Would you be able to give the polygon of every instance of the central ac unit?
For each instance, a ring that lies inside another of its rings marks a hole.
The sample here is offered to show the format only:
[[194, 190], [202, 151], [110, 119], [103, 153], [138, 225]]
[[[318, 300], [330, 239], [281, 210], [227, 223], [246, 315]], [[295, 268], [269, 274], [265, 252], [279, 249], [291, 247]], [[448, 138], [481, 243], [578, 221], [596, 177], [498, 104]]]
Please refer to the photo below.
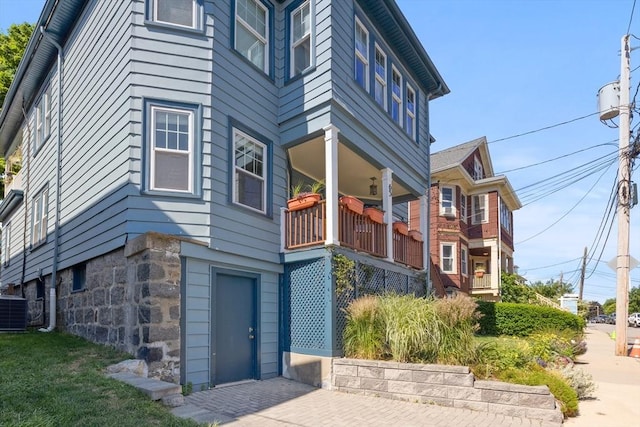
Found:
[[26, 330], [27, 324], [27, 300], [23, 298], [11, 296], [0, 296], [0, 331], [22, 331]]

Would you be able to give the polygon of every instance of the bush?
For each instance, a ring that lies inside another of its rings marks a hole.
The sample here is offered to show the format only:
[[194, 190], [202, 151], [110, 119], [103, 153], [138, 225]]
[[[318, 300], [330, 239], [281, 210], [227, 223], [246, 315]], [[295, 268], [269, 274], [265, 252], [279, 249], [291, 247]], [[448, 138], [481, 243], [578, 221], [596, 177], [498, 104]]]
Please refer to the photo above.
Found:
[[378, 359], [383, 357], [385, 332], [381, 317], [378, 303], [378, 299], [372, 296], [366, 296], [352, 301], [345, 311], [347, 315], [347, 321], [343, 335], [344, 350], [347, 357], [370, 359]]
[[501, 372], [496, 376], [503, 381], [517, 384], [528, 385], [547, 385], [554, 396], [560, 403], [561, 411], [565, 417], [572, 417], [578, 415], [578, 394], [560, 374], [551, 371], [547, 371], [535, 364], [532, 364], [525, 369], [509, 369]]
[[478, 301], [478, 310], [482, 315], [479, 322], [480, 326], [479, 334], [488, 335], [506, 335], [526, 337], [535, 332], [551, 329], [562, 330], [569, 329], [580, 335], [585, 327], [584, 319], [571, 313], [553, 308], [526, 304], [506, 303], [498, 303], [482, 301]]
[[561, 376], [567, 380], [568, 384], [575, 390], [579, 400], [583, 400], [593, 398], [593, 394], [596, 390], [596, 386], [591, 375], [578, 368], [568, 366], [558, 371]]
[[477, 310], [477, 303], [466, 295], [458, 295], [454, 297], [441, 299], [432, 302], [439, 321], [437, 325], [440, 330], [439, 336], [440, 340], [436, 345], [437, 363], [447, 364], [466, 365], [475, 363], [477, 359], [477, 348], [474, 333], [478, 329], [477, 320], [480, 316]]
[[479, 346], [479, 352], [478, 363], [472, 366], [472, 370], [477, 377], [482, 378], [492, 378], [499, 372], [511, 369], [522, 369], [530, 365], [534, 360], [529, 343], [523, 339], [514, 337], [503, 337], [484, 343]]
[[586, 345], [580, 337], [576, 336], [575, 332], [569, 330], [561, 331], [548, 330], [536, 332], [530, 335], [528, 339], [532, 347], [533, 353], [545, 362], [551, 363], [568, 359], [571, 361], [575, 361], [576, 356], [586, 352]]

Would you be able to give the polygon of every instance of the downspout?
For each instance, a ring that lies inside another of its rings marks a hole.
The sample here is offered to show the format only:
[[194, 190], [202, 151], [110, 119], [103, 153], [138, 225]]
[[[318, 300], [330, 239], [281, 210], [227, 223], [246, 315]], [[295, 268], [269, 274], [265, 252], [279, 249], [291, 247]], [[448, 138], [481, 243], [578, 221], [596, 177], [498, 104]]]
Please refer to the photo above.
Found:
[[[21, 109], [26, 124], [27, 136], [27, 145], [26, 149], [27, 155], [23, 157], [23, 167], [22, 169], [26, 175], [24, 206], [24, 217], [23, 240], [23, 252], [20, 284], [24, 294], [24, 284], [26, 273], [27, 251], [27, 239], [28, 221], [27, 219], [28, 215], [30, 188], [30, 155], [32, 131], [27, 114], [24, 108], [24, 98], [23, 101], [23, 105]], [[45, 310], [45, 306], [43, 301], [42, 314], [42, 324], [44, 324]], [[24, 146], [20, 148], [24, 151]], [[24, 143], [24, 134], [23, 136], [23, 145]]]
[[63, 54], [62, 47], [57, 43], [53, 37], [40, 26], [39, 29], [44, 38], [50, 41], [56, 48], [58, 52], [57, 57], [57, 72], [58, 76], [57, 85], [58, 94], [57, 117], [57, 134], [56, 167], [55, 180], [56, 192], [55, 211], [54, 234], [54, 244], [52, 266], [52, 271], [49, 296], [49, 304], [50, 308], [49, 313], [49, 327], [40, 329], [41, 332], [50, 332], [54, 330], [56, 326], [56, 288], [59, 250], [60, 206], [61, 167], [62, 143], [61, 125], [62, 119], [62, 58]]

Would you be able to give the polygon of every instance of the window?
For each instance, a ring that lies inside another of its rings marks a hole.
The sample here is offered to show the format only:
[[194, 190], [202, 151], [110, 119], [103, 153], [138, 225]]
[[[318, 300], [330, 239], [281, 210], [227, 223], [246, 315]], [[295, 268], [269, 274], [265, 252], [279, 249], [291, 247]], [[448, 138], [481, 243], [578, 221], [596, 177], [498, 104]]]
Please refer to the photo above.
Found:
[[398, 125], [402, 126], [402, 78], [399, 72], [392, 65], [392, 79], [391, 90], [392, 94], [391, 109], [391, 114], [392, 118]]
[[467, 274], [468, 276], [468, 252], [467, 247], [463, 246], [461, 246], [460, 262], [460, 266], [461, 274], [466, 276]]
[[289, 14], [290, 24], [290, 76], [292, 77], [301, 74], [312, 66], [312, 51], [313, 49], [311, 31], [312, 27], [312, 13], [310, 0], [307, 0]]
[[443, 186], [440, 190], [440, 215], [449, 216], [455, 216], [455, 202], [454, 204], [455, 196], [455, 189], [452, 187], [447, 187]]
[[451, 243], [441, 243], [440, 248], [440, 260], [442, 272], [447, 273], [455, 273], [456, 266], [455, 265], [455, 244]]
[[463, 222], [467, 222], [467, 214], [468, 216], [467, 207], [467, 196], [463, 193], [461, 191], [460, 198], [460, 218]]
[[416, 94], [414, 90], [407, 84], [406, 105], [406, 123], [405, 129], [408, 135], [414, 140], [416, 139]]
[[368, 37], [368, 32], [361, 22], [356, 17], [355, 26], [355, 78], [359, 85], [368, 91], [369, 86], [369, 59], [368, 48], [369, 44]]
[[43, 278], [38, 278], [36, 281], [36, 300], [40, 300], [44, 299], [45, 293], [45, 282]]
[[2, 231], [2, 249], [3, 265], [8, 267], [11, 255], [10, 251], [11, 245], [10, 247], [11, 235], [11, 224], [7, 223]]
[[383, 51], [376, 45], [375, 52], [375, 82], [374, 93], [376, 102], [387, 112], [387, 71], [386, 64], [387, 58]]
[[32, 217], [31, 244], [35, 247], [45, 242], [47, 238], [48, 201], [48, 188], [45, 188], [34, 197], [32, 203], [32, 209], [31, 213]]
[[238, 204], [266, 213], [266, 179], [267, 175], [266, 166], [266, 155], [267, 147], [263, 144], [245, 133], [235, 129], [233, 131], [234, 157], [235, 167], [233, 185], [233, 201]]
[[145, 190], [189, 194], [197, 194], [199, 190], [199, 177], [198, 158], [196, 135], [196, 117], [199, 111], [197, 106], [156, 101], [147, 101], [145, 108], [145, 114], [147, 134], [145, 148]]
[[472, 223], [475, 224], [485, 223], [488, 222], [487, 205], [487, 194], [481, 194], [472, 196]]
[[72, 291], [80, 291], [86, 288], [86, 264], [80, 264], [75, 266], [74, 265], [72, 272], [73, 276]]
[[473, 176], [474, 180], [479, 180], [483, 179], [484, 176], [482, 163], [481, 162], [478, 158], [479, 157], [474, 157], [474, 174]]
[[36, 108], [36, 123], [35, 142], [34, 151], [38, 150], [49, 136], [51, 131], [51, 84], [42, 95]]
[[152, 0], [152, 7], [151, 16], [153, 21], [161, 23], [196, 29], [200, 26], [198, 25], [199, 7], [197, 0]]
[[269, 46], [268, 42], [269, 36], [269, 10], [258, 0], [236, 0], [235, 24], [235, 49], [265, 73], [269, 73], [268, 53]]
[[504, 203], [501, 198], [500, 203], [501, 226], [510, 233], [512, 233], [511, 214], [511, 213], [505, 203]]

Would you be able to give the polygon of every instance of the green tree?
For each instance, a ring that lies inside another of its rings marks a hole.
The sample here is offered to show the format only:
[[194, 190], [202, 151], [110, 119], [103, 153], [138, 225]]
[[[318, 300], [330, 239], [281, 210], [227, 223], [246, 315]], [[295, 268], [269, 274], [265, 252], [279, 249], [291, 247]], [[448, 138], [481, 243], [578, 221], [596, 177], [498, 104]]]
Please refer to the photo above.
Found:
[[608, 315], [613, 313], [616, 312], [616, 300], [615, 298], [611, 298], [606, 300], [602, 306], [604, 313]]
[[530, 303], [535, 300], [534, 292], [522, 282], [522, 278], [515, 274], [509, 274], [502, 271], [501, 280], [501, 302], [518, 303]]
[[21, 24], [13, 24], [8, 28], [7, 33], [0, 32], [0, 105], [3, 104], [6, 95], [12, 82], [19, 64], [35, 26], [26, 22]]
[[629, 313], [640, 312], [640, 286], [631, 289], [629, 293]]
[[563, 283], [556, 281], [550, 280], [545, 283], [538, 281], [529, 286], [537, 293], [541, 295], [550, 299], [557, 300], [562, 296], [568, 293], [573, 293], [573, 286], [567, 283]]

